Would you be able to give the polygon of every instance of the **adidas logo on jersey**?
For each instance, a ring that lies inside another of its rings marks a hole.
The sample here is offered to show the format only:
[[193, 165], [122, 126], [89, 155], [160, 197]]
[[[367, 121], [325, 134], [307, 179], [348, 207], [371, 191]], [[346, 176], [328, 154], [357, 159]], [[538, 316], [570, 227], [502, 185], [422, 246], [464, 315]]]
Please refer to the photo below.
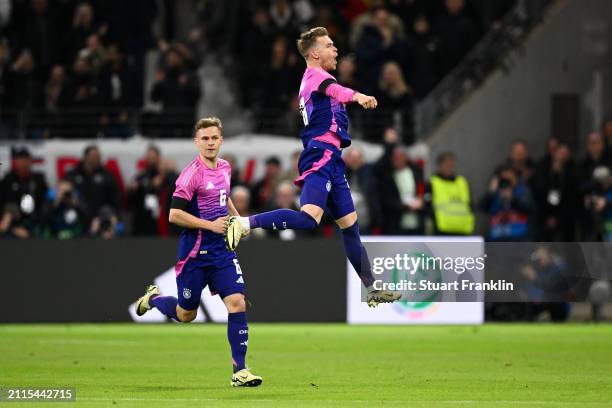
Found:
[[214, 189], [215, 187], [212, 182], [209, 181], [207, 185], [206, 190]]

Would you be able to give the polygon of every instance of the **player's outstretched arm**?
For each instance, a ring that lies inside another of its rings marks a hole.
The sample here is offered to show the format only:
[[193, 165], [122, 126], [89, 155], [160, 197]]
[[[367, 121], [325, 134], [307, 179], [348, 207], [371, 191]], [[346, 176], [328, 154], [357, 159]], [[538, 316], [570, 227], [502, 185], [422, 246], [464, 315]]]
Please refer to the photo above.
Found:
[[335, 80], [328, 78], [321, 83], [319, 87], [319, 92], [325, 93], [326, 95], [336, 99], [341, 102], [344, 103], [356, 102], [366, 109], [373, 109], [377, 107], [377, 102], [375, 97], [363, 94], [341, 85], [335, 82]]
[[220, 234], [225, 233], [226, 228], [225, 224], [227, 217], [220, 217], [213, 221], [208, 221], [194, 216], [183, 210], [171, 207], [169, 217], [169, 222], [184, 228], [199, 229], [205, 229]]

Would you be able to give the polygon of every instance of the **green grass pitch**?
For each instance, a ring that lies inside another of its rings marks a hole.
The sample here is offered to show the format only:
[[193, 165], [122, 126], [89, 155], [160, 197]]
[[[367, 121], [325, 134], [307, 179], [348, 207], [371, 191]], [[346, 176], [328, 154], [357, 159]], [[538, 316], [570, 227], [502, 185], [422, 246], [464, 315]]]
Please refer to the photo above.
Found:
[[[528, 407], [591, 407], [612, 406], [612, 325], [546, 325], [422, 326], [361, 326], [309, 324], [251, 324], [247, 364], [265, 380], [259, 388], [230, 388], [230, 357], [224, 325], [140, 325], [134, 324], [42, 325], [0, 325], [0, 386], [36, 387], [67, 386], [76, 387], [77, 403], [53, 403], [52, 407], [151, 407], [160, 406], [183, 407], [298, 407], [309, 406], [351, 407], [391, 406], [414, 407]], [[0, 402], [10, 407], [39, 405]]]

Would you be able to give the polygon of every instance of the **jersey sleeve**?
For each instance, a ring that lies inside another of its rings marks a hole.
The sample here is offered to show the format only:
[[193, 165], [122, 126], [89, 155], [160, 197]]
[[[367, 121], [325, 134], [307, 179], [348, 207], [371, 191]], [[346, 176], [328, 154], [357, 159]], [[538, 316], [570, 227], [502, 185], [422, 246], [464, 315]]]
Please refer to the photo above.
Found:
[[198, 174], [197, 168], [190, 168], [188, 167], [182, 171], [178, 178], [176, 182], [176, 188], [173, 197], [180, 198], [184, 199], [190, 202], [197, 188], [197, 180]]
[[352, 99], [356, 91], [338, 84], [335, 82], [330, 82], [325, 88], [324, 93], [328, 96], [338, 100], [342, 103], [347, 103], [352, 102]]

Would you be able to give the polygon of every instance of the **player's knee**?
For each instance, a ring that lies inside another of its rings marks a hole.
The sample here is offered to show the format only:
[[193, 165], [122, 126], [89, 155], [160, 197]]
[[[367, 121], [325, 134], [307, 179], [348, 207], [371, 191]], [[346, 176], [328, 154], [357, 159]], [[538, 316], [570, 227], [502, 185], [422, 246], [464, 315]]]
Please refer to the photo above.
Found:
[[226, 306], [229, 313], [235, 313], [242, 312], [246, 311], [246, 304], [244, 296], [240, 294], [241, 295], [235, 294], [237, 295], [232, 295], [225, 299], [224, 302]]
[[192, 321], [196, 318], [197, 314], [197, 309], [191, 310], [186, 310], [181, 308], [177, 308], [177, 316], [180, 322], [187, 323]]
[[352, 212], [336, 220], [337, 225], [343, 230], [351, 227], [357, 222], [358, 218], [356, 212]]

